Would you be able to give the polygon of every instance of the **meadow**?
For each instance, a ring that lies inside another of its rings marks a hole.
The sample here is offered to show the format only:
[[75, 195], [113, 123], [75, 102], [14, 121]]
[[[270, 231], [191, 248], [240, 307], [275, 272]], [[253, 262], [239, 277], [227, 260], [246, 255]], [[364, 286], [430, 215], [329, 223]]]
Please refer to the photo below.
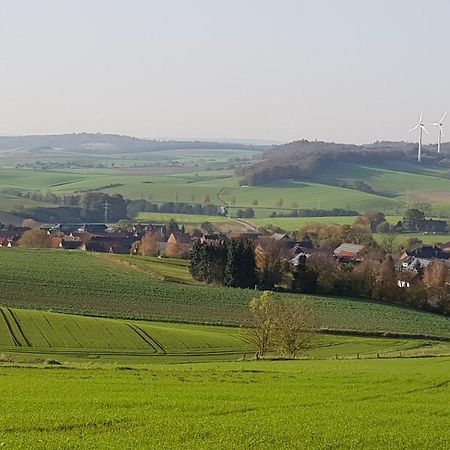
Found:
[[[224, 325], [242, 325], [248, 322], [248, 302], [256, 295], [255, 291], [183, 283], [183, 277], [188, 277], [187, 267], [179, 268], [179, 282], [162, 281], [160, 276], [156, 276], [144, 266], [156, 264], [152, 259], [132, 264], [132, 257], [126, 257], [57, 250], [34, 250], [1, 248], [0, 253], [0, 264], [1, 306], [37, 309], [83, 315], [99, 316], [116, 318]], [[355, 299], [283, 294], [287, 297], [310, 304], [317, 311], [323, 329], [362, 333], [426, 336], [450, 338], [450, 319], [444, 316], [380, 303]], [[175, 270], [169, 260], [167, 270]]]
[[0, 367], [2, 408], [0, 419], [0, 445], [5, 448], [26, 449], [88, 448], [93, 449], [118, 448], [136, 449], [205, 448], [239, 449], [304, 448], [322, 449], [337, 448], [387, 448], [391, 449], [422, 448], [445, 449], [449, 447], [448, 406], [450, 395], [448, 377], [450, 358], [429, 359], [341, 360], [282, 362], [231, 362], [142, 366], [140, 371], [128, 366], [107, 370], [96, 368], [74, 368]]
[[[13, 189], [19, 192], [40, 191], [61, 194], [92, 190], [101, 190], [110, 194], [119, 193], [130, 200], [143, 198], [156, 202], [171, 202], [202, 203], [207, 196], [212, 204], [222, 205], [227, 204], [234, 213], [237, 208], [254, 207], [257, 218], [266, 218], [274, 211], [286, 211], [294, 208], [313, 209], [347, 208], [358, 211], [379, 210], [394, 214], [415, 201], [431, 202], [435, 215], [447, 214], [450, 210], [450, 182], [444, 169], [432, 167], [420, 167], [404, 162], [390, 162], [389, 166], [368, 166], [345, 163], [336, 164], [307, 180], [282, 180], [259, 186], [240, 186], [240, 181], [231, 170], [225, 168], [227, 157], [254, 156], [255, 152], [240, 150], [222, 152], [218, 150], [200, 151], [174, 150], [147, 154], [148, 160], [128, 160], [124, 154], [124, 163], [97, 169], [70, 169], [54, 171], [5, 168], [0, 169], [0, 211], [11, 211], [21, 204], [25, 207], [39, 206], [20, 197], [5, 193]], [[344, 182], [350, 185], [356, 181], [365, 181], [376, 193], [369, 193], [347, 188], [339, 187]]]

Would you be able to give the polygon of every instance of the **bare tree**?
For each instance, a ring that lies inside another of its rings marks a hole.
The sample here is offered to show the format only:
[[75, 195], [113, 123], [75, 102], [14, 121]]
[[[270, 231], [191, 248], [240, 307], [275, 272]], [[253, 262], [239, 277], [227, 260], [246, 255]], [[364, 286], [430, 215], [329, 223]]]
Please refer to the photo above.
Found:
[[260, 297], [252, 299], [249, 305], [252, 321], [252, 327], [248, 329], [248, 339], [257, 349], [257, 357], [264, 357], [273, 342], [273, 334], [276, 324], [277, 311], [280, 307], [281, 300], [280, 297], [269, 291], [264, 291]]
[[310, 308], [300, 301], [292, 301], [284, 300], [277, 312], [277, 316], [274, 339], [277, 348], [281, 356], [292, 358], [296, 358], [299, 354], [307, 349], [311, 344], [316, 327], [316, 322], [313, 314]]
[[248, 340], [255, 345], [258, 351], [257, 356], [264, 357], [270, 349], [276, 349], [281, 356], [292, 358], [296, 357], [310, 345], [316, 328], [316, 320], [311, 310], [304, 304], [298, 301], [291, 301], [282, 299], [281, 297], [269, 291], [264, 291], [260, 297], [252, 299], [249, 305], [252, 318], [252, 327], [248, 331]]

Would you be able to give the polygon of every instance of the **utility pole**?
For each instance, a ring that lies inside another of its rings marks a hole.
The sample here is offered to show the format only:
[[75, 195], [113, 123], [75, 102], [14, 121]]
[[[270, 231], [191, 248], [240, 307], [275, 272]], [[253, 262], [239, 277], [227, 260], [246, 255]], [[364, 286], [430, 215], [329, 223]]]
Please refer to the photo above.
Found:
[[108, 212], [111, 205], [106, 201], [105, 201], [103, 206], [104, 208], [104, 221], [105, 225], [107, 224], [108, 220]]

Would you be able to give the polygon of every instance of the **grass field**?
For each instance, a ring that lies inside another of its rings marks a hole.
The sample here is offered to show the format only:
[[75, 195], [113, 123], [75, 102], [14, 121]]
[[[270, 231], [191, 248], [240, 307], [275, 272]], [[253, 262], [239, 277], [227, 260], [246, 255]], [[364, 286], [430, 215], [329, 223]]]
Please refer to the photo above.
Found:
[[31, 310], [0, 308], [0, 350], [4, 352], [32, 356], [58, 355], [58, 358], [85, 358], [93, 357], [119, 361], [124, 358], [136, 357], [142, 360], [157, 356], [166, 357], [183, 356], [186, 360], [198, 356], [213, 358], [225, 356], [236, 359], [238, 355], [251, 350], [250, 346], [243, 340], [239, 329], [227, 327], [211, 327], [199, 325], [186, 325], [138, 321], [126, 321], [114, 319], [86, 317]]
[[[94, 361], [101, 364], [122, 363], [143, 364], [152, 362], [189, 362], [201, 360], [236, 360], [243, 357], [254, 358], [254, 349], [246, 340], [245, 331], [239, 328], [184, 324], [150, 322], [90, 317], [13, 308], [0, 308], [0, 351], [4, 361], [38, 363], [54, 358], [64, 365]], [[312, 347], [301, 357], [311, 359], [347, 358], [404, 357], [450, 355], [450, 342], [416, 339], [380, 338], [367, 338], [351, 336], [336, 336], [324, 334], [315, 336]]]
[[[309, 181], [287, 180], [275, 182], [262, 186], [241, 186], [231, 170], [216, 170], [228, 156], [244, 155], [241, 150], [223, 153], [219, 151], [203, 153], [194, 150], [148, 154], [150, 166], [132, 167], [127, 163], [123, 168], [118, 166], [100, 169], [76, 169], [60, 171], [40, 171], [34, 170], [0, 169], [0, 193], [12, 188], [23, 192], [36, 190], [61, 194], [90, 190], [101, 190], [110, 194], [120, 193], [127, 198], [137, 199], [142, 198], [158, 202], [178, 201], [192, 203], [202, 203], [207, 194], [211, 203], [220, 205], [224, 202], [233, 207], [255, 207], [257, 217], [267, 217], [274, 210], [278, 210], [280, 198], [284, 208], [320, 208], [324, 209], [341, 208], [353, 209], [362, 212], [369, 210], [395, 211], [414, 201], [425, 201], [433, 204], [436, 214], [450, 212], [450, 180], [443, 169], [422, 167], [403, 162], [391, 162], [389, 166], [366, 166], [347, 163], [336, 164], [325, 170]], [[343, 182], [351, 183], [358, 180], [365, 181], [376, 191], [377, 195], [331, 185]], [[0, 210], [8, 211], [25, 200], [19, 198], [0, 195]], [[164, 165], [179, 159], [180, 166], [169, 166]], [[25, 207], [34, 206], [28, 203]]]
[[[153, 277], [144, 269], [125, 263], [122, 257], [107, 256], [78, 252], [14, 249], [2, 248], [0, 252], [0, 282], [2, 287], [0, 301], [1, 306], [39, 309], [70, 313], [121, 318], [235, 325], [246, 323], [248, 316], [248, 302], [255, 295], [255, 291], [183, 284], [159, 280]], [[321, 326], [328, 329], [367, 332], [390, 333], [450, 337], [450, 319], [444, 316], [372, 302], [351, 299], [285, 294], [291, 298], [310, 303], [321, 319]]]
[[341, 448], [379, 448], [400, 449], [411, 448], [447, 449], [450, 442], [448, 419], [450, 358], [425, 359], [274, 362], [237, 362], [197, 364], [153, 365], [140, 370], [59, 369], [0, 367], [2, 410], [0, 417], [0, 445], [5, 448], [24, 449], [48, 449], [71, 448], [94, 449], [117, 448], [138, 449], [205, 448], [239, 449], [305, 448], [316, 449]]

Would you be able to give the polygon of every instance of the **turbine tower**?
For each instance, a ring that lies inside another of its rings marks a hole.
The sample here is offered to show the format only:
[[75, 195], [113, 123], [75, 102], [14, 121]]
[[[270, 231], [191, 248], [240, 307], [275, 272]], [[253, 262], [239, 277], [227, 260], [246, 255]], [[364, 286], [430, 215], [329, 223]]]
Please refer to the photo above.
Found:
[[439, 121], [440, 122], [430, 123], [430, 125], [437, 126], [438, 128], [438, 143], [437, 150], [439, 154], [440, 152], [441, 145], [442, 139], [443, 134], [444, 136], [443, 127], [443, 122], [445, 118], [447, 113], [445, 112]]
[[411, 132], [417, 130], [415, 129], [419, 129], [419, 133], [418, 152], [417, 159], [420, 164], [421, 160], [421, 153], [422, 143], [423, 131], [424, 131], [428, 134], [429, 134], [424, 125], [422, 120], [423, 118], [423, 111], [422, 109], [419, 120], [416, 126], [415, 126], [409, 131]]

